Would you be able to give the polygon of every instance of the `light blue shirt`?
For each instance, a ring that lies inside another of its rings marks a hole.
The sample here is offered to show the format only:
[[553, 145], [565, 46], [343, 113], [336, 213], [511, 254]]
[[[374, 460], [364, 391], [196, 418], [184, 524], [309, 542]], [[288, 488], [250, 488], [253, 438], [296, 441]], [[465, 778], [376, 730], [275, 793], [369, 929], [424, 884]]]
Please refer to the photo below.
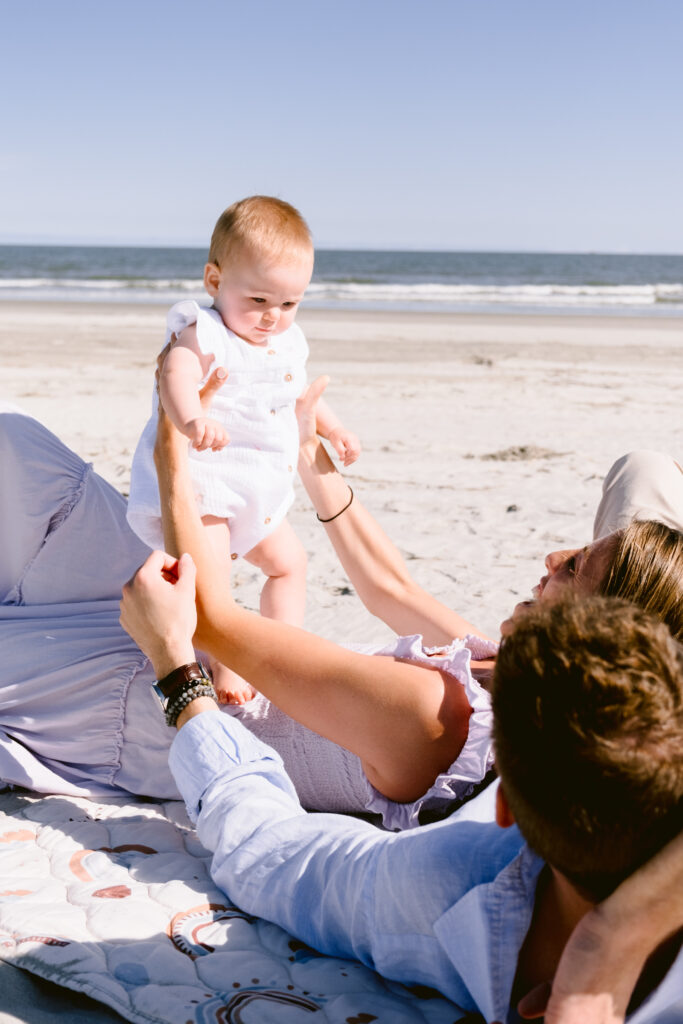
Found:
[[[501, 829], [496, 824], [451, 818], [434, 825], [398, 834], [383, 832], [363, 821], [334, 814], [306, 814], [276, 753], [243, 728], [237, 720], [217, 711], [192, 718], [177, 734], [170, 752], [171, 769], [204, 845], [214, 853], [211, 872], [216, 883], [241, 909], [274, 922], [323, 953], [357, 959], [391, 980], [435, 987], [464, 1011], [479, 1011], [487, 1021], [510, 1019], [510, 998], [519, 951], [531, 921], [537, 879], [544, 862], [526, 846], [517, 828]], [[630, 1019], [635, 1024], [680, 1024], [683, 1020], [683, 952], [659, 987]]]

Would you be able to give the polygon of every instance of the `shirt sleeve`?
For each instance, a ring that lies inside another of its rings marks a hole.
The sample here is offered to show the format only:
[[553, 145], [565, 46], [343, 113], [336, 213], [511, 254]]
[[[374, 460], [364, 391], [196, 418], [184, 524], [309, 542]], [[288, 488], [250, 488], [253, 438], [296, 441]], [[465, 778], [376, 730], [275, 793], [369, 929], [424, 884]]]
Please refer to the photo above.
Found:
[[[206, 712], [190, 720], [179, 732], [172, 745], [169, 764], [201, 841], [213, 854], [211, 873], [216, 884], [242, 909], [276, 923], [321, 952], [342, 957], [354, 957], [372, 967], [370, 904], [363, 894], [372, 889], [374, 852], [389, 836], [363, 821], [338, 815], [306, 814], [276, 752], [248, 732], [236, 719], [219, 712]], [[349, 893], [359, 896], [350, 901]]]
[[217, 710], [193, 717], [178, 733], [171, 748], [169, 764], [202, 843], [212, 852], [211, 875], [217, 885], [244, 911], [269, 920], [324, 954], [356, 959], [391, 980], [434, 987], [456, 1002], [462, 989], [455, 983], [453, 963], [437, 933], [439, 920], [472, 886], [501, 869], [491, 854], [494, 826], [466, 821], [457, 824], [457, 839], [451, 821], [401, 833], [386, 833], [363, 821], [336, 814], [306, 814], [276, 752], [249, 733], [239, 721]]

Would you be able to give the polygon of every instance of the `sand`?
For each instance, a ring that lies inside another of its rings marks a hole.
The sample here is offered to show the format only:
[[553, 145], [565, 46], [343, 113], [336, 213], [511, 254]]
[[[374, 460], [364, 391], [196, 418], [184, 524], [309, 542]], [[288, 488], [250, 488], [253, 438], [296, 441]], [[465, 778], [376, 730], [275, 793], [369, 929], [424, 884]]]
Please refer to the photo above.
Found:
[[[299, 319], [311, 345], [310, 376], [331, 375], [328, 398], [348, 426], [359, 434], [365, 450], [347, 474], [349, 481], [398, 546], [419, 583], [495, 637], [499, 622], [539, 579], [548, 550], [587, 542], [604, 472], [615, 458], [632, 448], [655, 448], [683, 454], [683, 320], [678, 318], [424, 314], [302, 310]], [[153, 362], [163, 336], [165, 308], [139, 305], [4, 303], [0, 339], [0, 399], [14, 403], [44, 422], [123, 493], [127, 493], [131, 456], [149, 410]], [[367, 614], [353, 594], [301, 487], [290, 519], [309, 553], [308, 628], [345, 641], [382, 640], [389, 632]], [[257, 608], [261, 576], [245, 563], [237, 564], [234, 579], [240, 601]]]

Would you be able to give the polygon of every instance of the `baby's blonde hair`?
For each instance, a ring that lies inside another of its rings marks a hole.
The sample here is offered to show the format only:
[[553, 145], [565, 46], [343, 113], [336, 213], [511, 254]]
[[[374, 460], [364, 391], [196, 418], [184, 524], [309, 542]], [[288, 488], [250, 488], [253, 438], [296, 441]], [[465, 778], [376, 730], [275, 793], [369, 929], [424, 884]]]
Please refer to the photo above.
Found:
[[636, 604], [665, 622], [676, 640], [683, 641], [683, 533], [657, 521], [646, 520], [633, 522], [616, 534], [616, 547], [607, 574], [598, 589], [601, 594], [621, 598]]
[[276, 261], [296, 259], [312, 254], [313, 244], [309, 228], [299, 211], [288, 203], [275, 197], [256, 195], [241, 200], [228, 207], [219, 217], [212, 235], [208, 257], [208, 262], [220, 267], [237, 255], [247, 254]]

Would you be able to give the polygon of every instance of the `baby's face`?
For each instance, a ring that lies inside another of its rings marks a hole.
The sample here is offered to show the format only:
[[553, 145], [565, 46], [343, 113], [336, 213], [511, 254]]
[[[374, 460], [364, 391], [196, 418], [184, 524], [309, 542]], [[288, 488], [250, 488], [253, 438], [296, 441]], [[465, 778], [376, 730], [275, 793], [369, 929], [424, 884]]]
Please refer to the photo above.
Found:
[[227, 263], [222, 269], [213, 264], [206, 264], [204, 281], [206, 289], [213, 298], [215, 307], [220, 313], [225, 324], [236, 334], [251, 344], [266, 345], [269, 338], [286, 330], [292, 323], [312, 274], [313, 252], [300, 255], [287, 262], [260, 262], [257, 258], [245, 256]]

